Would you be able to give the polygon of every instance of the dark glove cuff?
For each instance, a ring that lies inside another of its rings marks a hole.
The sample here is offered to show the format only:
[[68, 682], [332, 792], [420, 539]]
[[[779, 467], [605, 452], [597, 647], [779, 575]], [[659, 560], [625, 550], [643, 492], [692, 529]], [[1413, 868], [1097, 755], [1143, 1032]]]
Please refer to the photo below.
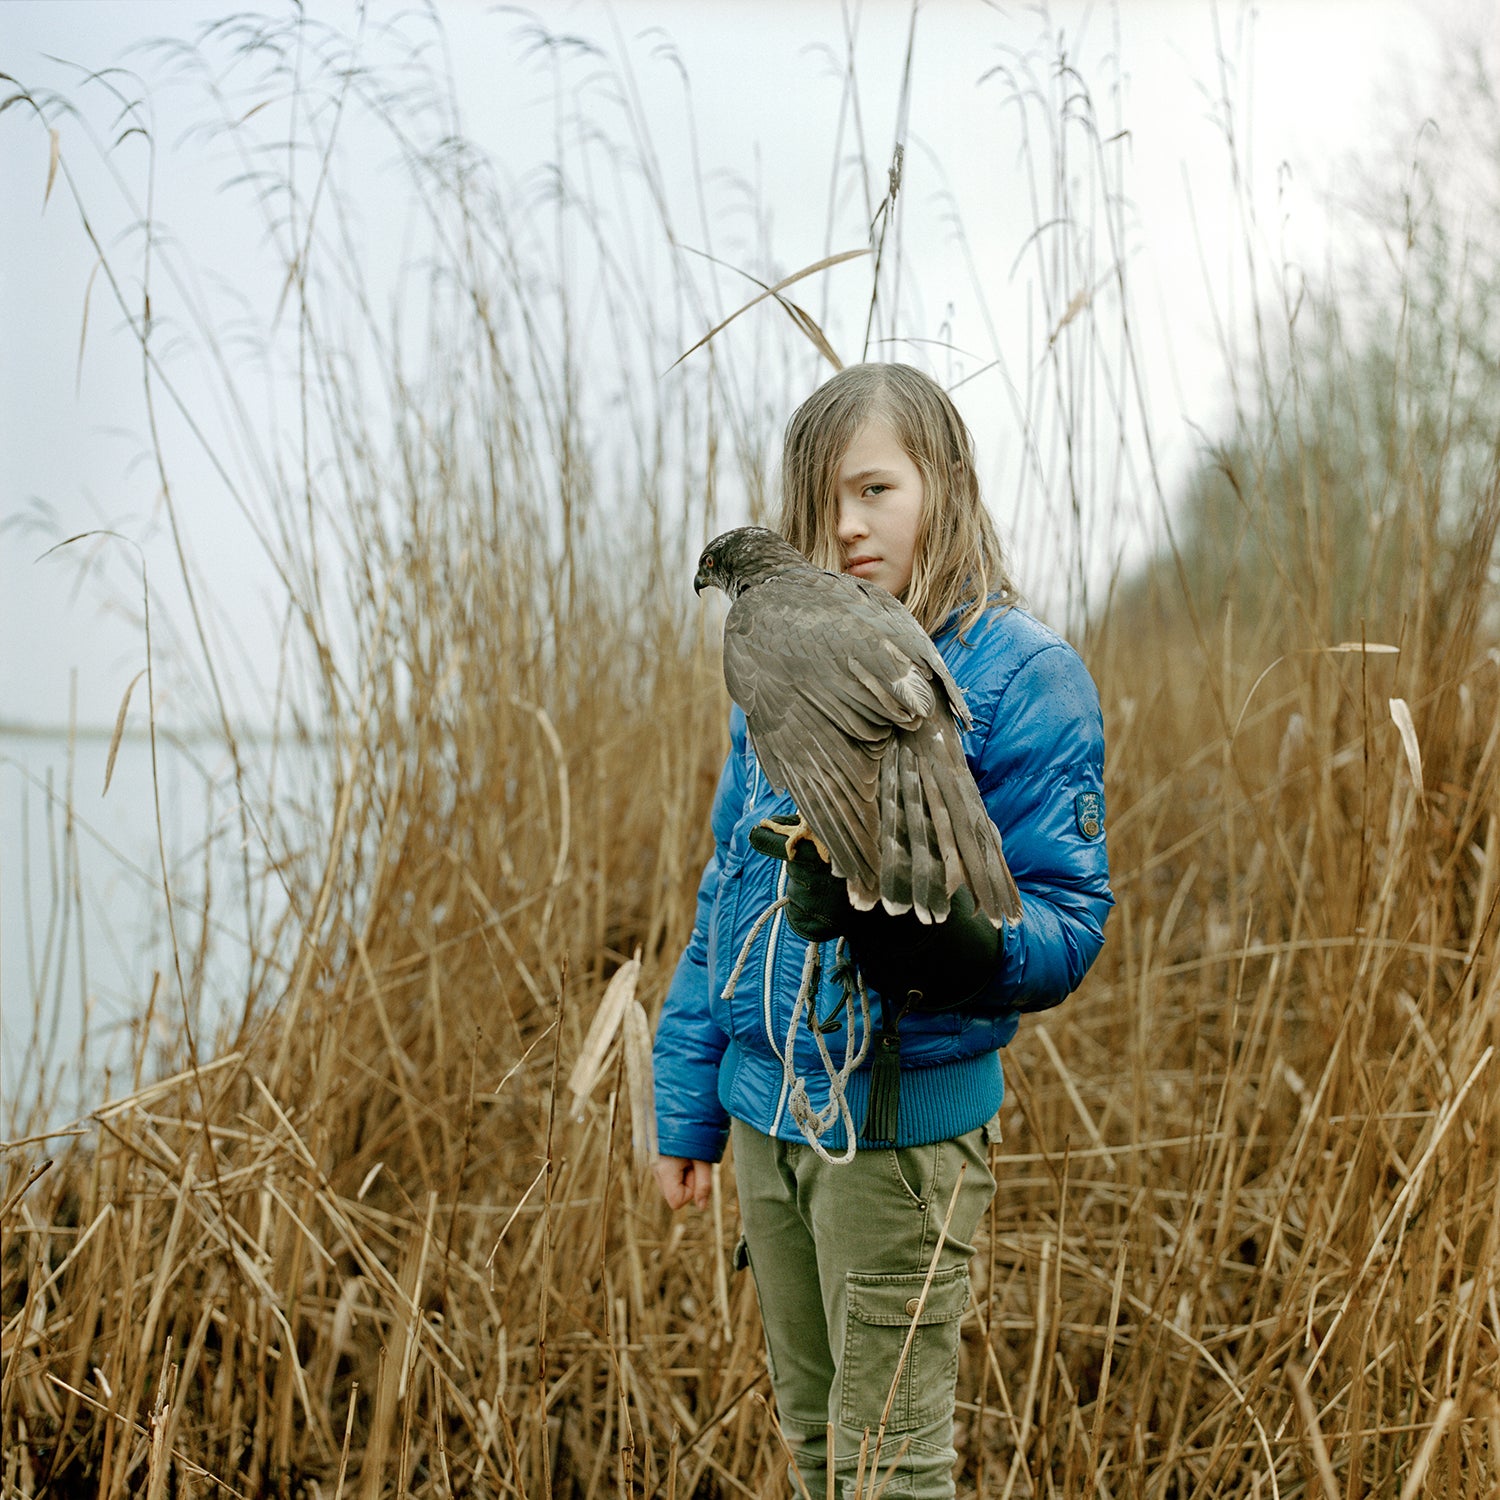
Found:
[[846, 934], [853, 955], [868, 984], [886, 997], [903, 997], [912, 1009], [938, 1011], [957, 1008], [977, 994], [994, 975], [1000, 947], [1000, 934], [986, 916], [977, 910], [969, 892], [961, 887], [954, 895], [948, 919], [938, 924], [924, 924], [911, 912], [894, 917], [878, 906], [868, 912], [853, 911]]
[[993, 977], [999, 953], [999, 934], [964, 887], [954, 893], [948, 918], [937, 924], [922, 923], [913, 912], [893, 916], [878, 905], [869, 911], [856, 910], [849, 901], [846, 882], [835, 876], [810, 841], [799, 842], [790, 861], [786, 855], [787, 835], [771, 819], [751, 829], [748, 840], [758, 852], [787, 862], [787, 922], [806, 941], [822, 943], [844, 935], [866, 983], [885, 997], [899, 997], [911, 1008], [938, 1011], [956, 1008], [974, 996]]

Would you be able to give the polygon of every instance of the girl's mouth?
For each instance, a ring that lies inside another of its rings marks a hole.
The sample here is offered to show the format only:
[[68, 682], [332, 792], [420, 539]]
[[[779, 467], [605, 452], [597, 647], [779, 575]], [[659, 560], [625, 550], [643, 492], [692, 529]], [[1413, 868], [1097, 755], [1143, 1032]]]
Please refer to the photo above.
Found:
[[878, 566], [880, 559], [865, 555], [861, 555], [849, 559], [846, 565], [845, 571], [856, 576], [865, 576]]

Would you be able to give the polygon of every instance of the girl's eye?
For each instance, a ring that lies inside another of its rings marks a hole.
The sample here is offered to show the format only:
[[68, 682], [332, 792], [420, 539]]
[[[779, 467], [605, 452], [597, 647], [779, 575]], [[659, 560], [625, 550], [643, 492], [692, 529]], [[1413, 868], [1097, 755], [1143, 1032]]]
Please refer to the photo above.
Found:
[[877, 483], [867, 486], [864, 493], [871, 496], [877, 496], [885, 492], [890, 487], [884, 484]]

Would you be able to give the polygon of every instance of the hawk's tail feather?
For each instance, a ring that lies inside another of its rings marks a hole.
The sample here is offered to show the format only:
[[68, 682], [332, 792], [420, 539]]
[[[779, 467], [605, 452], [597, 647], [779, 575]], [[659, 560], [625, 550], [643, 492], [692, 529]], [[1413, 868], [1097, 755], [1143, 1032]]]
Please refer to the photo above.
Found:
[[999, 834], [979, 801], [976, 790], [973, 799], [974, 807], [961, 809], [955, 821], [955, 828], [966, 871], [965, 881], [979, 906], [996, 926], [1021, 921], [1021, 910], [1019, 894], [1004, 858]]
[[954, 727], [926, 726], [927, 752], [920, 759], [945, 870], [944, 915], [947, 910], [947, 898], [960, 883], [968, 887], [978, 906], [997, 925], [1021, 920], [1020, 896], [1004, 859], [1000, 835], [988, 815], [966, 764]]
[[893, 914], [910, 910], [912, 898], [912, 861], [906, 835], [901, 799], [901, 780], [895, 754], [887, 754], [881, 758], [878, 794], [879, 897]]
[[927, 757], [920, 757], [919, 762], [922, 775], [923, 787], [932, 821], [938, 851], [942, 859], [945, 889], [949, 896], [961, 885], [965, 883], [963, 861], [953, 824], [953, 819], [942, 790], [942, 780]]
[[1007, 922], [1014, 924], [1023, 920], [1019, 892], [1003, 855], [999, 835], [981, 807], [969, 831], [980, 851], [974, 860], [965, 860], [971, 876], [967, 882], [977, 904], [997, 927]]
[[795, 798], [799, 813], [829, 851], [831, 869], [849, 883], [852, 900], [856, 891], [874, 891], [870, 905], [878, 896], [878, 844], [870, 836], [857, 810], [869, 795], [868, 790], [852, 787], [842, 769], [814, 744], [809, 755], [823, 775], [804, 778]]
[[[950, 907], [945, 865], [928, 803], [916, 736], [897, 734], [894, 759], [897, 767], [900, 826], [892, 831], [891, 841], [905, 849], [910, 859], [910, 902], [922, 922], [943, 921]], [[882, 828], [882, 866], [885, 850], [890, 847]]]

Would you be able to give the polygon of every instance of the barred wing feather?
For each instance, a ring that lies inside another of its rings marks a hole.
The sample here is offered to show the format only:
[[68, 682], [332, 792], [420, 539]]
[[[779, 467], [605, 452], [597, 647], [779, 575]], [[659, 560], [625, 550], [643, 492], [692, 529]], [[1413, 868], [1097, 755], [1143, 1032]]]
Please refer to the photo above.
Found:
[[730, 609], [725, 628], [724, 671], [731, 694], [745, 711], [754, 750], [772, 783], [790, 792], [804, 821], [829, 851], [834, 872], [847, 881], [853, 904], [867, 910], [880, 900], [892, 913], [914, 909], [924, 922], [944, 919], [953, 890], [965, 884], [993, 922], [1020, 920], [1019, 898], [1003, 859], [998, 833], [986, 813], [964, 759], [957, 725], [970, 723], [961, 693], [929, 636], [899, 602], [873, 584], [806, 566], [788, 569], [744, 591]]

